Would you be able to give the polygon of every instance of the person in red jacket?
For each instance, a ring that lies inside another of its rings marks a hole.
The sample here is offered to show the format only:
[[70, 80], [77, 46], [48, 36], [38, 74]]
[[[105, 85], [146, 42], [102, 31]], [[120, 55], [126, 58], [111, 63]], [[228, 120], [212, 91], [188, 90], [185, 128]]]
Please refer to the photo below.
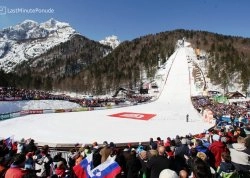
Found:
[[24, 164], [26, 159], [24, 154], [16, 154], [14, 158], [14, 160], [9, 169], [6, 171], [5, 178], [22, 178], [26, 173], [27, 175], [27, 171], [24, 168]]
[[55, 174], [59, 177], [65, 177], [66, 173], [65, 171], [66, 171], [65, 165], [64, 165], [63, 161], [59, 161], [57, 164], [57, 168], [55, 170]]
[[209, 147], [209, 150], [212, 155], [212, 157], [209, 161], [212, 167], [217, 169], [221, 162], [221, 154], [224, 152], [229, 152], [229, 150], [224, 142], [222, 142], [220, 136], [216, 134], [215, 133], [212, 137], [213, 142], [211, 144]]

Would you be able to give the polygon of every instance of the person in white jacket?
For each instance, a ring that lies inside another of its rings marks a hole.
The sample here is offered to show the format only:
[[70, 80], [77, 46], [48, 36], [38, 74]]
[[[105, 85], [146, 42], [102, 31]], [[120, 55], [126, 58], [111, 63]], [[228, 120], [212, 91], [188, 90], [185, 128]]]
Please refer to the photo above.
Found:
[[237, 140], [237, 143], [232, 143], [234, 144], [229, 145], [230, 154], [232, 159], [232, 163], [233, 163], [235, 167], [238, 172], [242, 172], [245, 176], [245, 174], [250, 176], [250, 147], [249, 140], [250, 142], [250, 137], [244, 138], [239, 136]]

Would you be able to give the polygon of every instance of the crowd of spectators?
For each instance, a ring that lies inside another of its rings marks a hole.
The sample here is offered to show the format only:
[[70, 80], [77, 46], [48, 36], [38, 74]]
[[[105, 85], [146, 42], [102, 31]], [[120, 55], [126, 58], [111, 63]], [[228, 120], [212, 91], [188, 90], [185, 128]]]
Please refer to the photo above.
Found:
[[67, 100], [71, 97], [64, 95], [55, 95], [48, 92], [43, 91], [39, 90], [20, 89], [19, 88], [11, 87], [0, 87], [0, 101], [4, 101], [23, 100]]
[[71, 97], [67, 95], [63, 94], [51, 94], [53, 93], [37, 90], [20, 89], [12, 87], [0, 87], [0, 101], [5, 101], [36, 100], [63, 100], [73, 102], [78, 104], [84, 107], [104, 107], [112, 105], [112, 104], [117, 105], [123, 104], [127, 101], [134, 103], [134, 104], [146, 102], [150, 101], [152, 98], [151, 96], [138, 94], [132, 95], [129, 97], [120, 98], [114, 97], [107, 97], [103, 98], [97, 97]]
[[165, 140], [158, 137], [156, 139], [150, 138], [148, 142], [142, 143], [135, 145], [128, 144], [122, 147], [117, 147], [115, 143], [105, 141], [102, 143], [93, 142], [93, 144], [89, 144], [78, 146], [69, 150], [67, 157], [63, 157], [61, 152], [57, 152], [54, 156], [51, 156], [49, 146], [37, 147], [33, 139], [24, 139], [10, 143], [5, 140], [0, 140], [0, 177], [8, 178], [13, 177], [23, 178], [28, 177], [71, 177], [73, 178], [80, 177], [75, 174], [75, 167], [90, 154], [92, 154], [93, 164], [93, 168], [103, 163], [110, 157], [114, 158], [121, 168], [121, 170], [116, 176], [116, 178], [186, 178], [190, 177], [195, 178], [224, 178], [232, 176], [240, 178], [246, 178], [250, 177], [250, 128], [238, 128], [231, 130], [223, 127], [220, 131], [211, 130], [196, 135], [176, 136], [174, 139], [169, 137]]
[[[105, 141], [101, 144], [96, 142], [90, 144], [78, 146], [69, 150], [66, 157], [63, 157], [61, 152], [58, 151], [56, 155], [52, 156], [48, 144], [38, 148], [33, 139], [15, 141], [11, 141], [6, 139], [0, 140], [0, 177], [10, 178], [15, 177], [19, 178], [36, 177], [42, 178], [53, 177], [65, 177], [76, 178], [78, 177], [75, 171], [75, 167], [81, 163], [88, 155], [92, 155], [93, 163], [93, 167], [97, 167], [112, 156], [122, 169], [116, 176], [116, 178], [184, 178], [192, 177], [193, 178], [226, 178], [230, 177], [243, 178], [250, 178], [250, 127], [246, 126], [242, 127], [222, 127], [218, 130], [211, 129], [202, 133], [196, 135], [176, 136], [174, 139], [169, 137], [165, 140], [160, 137], [155, 139], [150, 138], [148, 142], [144, 144], [132, 145], [128, 143], [127, 146], [117, 147], [115, 143]], [[237, 104], [229, 105], [214, 103], [206, 97], [192, 97], [193, 106], [201, 113], [204, 109], [209, 109], [217, 115], [243, 115], [249, 112], [249, 104], [247, 101], [245, 107], [239, 107]], [[0, 100], [4, 97], [19, 97], [25, 100], [30, 99], [62, 99], [71, 100], [71, 98], [55, 98], [48, 93], [44, 92], [13, 89], [14, 88], [0, 88]], [[83, 105], [88, 106], [94, 105], [100, 107], [99, 103], [110, 103], [115, 98], [105, 99], [98, 99], [85, 101]], [[132, 98], [139, 102], [144, 102], [151, 98], [135, 96]]]
[[209, 97], [203, 96], [196, 96], [191, 98], [194, 108], [198, 110], [197, 111], [201, 113], [206, 109], [208, 109], [212, 111], [214, 115], [215, 118], [227, 115], [228, 116], [238, 117], [238, 118], [242, 116], [243, 117], [249, 117], [250, 109], [250, 101], [245, 101], [243, 104], [241, 101], [241, 105], [239, 105], [236, 103], [230, 104], [216, 103], [212, 101], [211, 100]]

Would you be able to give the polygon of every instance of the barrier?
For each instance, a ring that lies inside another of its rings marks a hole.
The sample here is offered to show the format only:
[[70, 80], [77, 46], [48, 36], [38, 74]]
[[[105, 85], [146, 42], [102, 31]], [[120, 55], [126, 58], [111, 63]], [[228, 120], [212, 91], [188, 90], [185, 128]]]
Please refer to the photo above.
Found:
[[203, 118], [204, 122], [212, 123], [213, 121], [213, 112], [211, 110], [207, 109], [206, 108], [203, 112]]
[[41, 109], [37, 109], [39, 110], [28, 110], [29, 112], [29, 114], [43, 114], [43, 110]]
[[6, 114], [1, 114], [0, 116], [0, 120], [6, 120], [11, 118], [10, 113], [4, 113]]
[[63, 109], [55, 109], [55, 113], [62, 113], [66, 111]]
[[[7, 119], [19, 117], [32, 114], [39, 114], [56, 113], [73, 112], [80, 112], [87, 111], [102, 110], [111, 109], [125, 107], [136, 105], [134, 103], [130, 103], [128, 104], [112, 105], [100, 107], [84, 107], [80, 108], [66, 109], [44, 109], [26, 110], [22, 110], [17, 112], [9, 113], [0, 114], [0, 121], [7, 120]], [[139, 103], [136, 104], [146, 104], [151, 102], [153, 101], [147, 101], [149, 102]]]
[[18, 101], [22, 100], [22, 97], [4, 97], [0, 98], [1, 101]]

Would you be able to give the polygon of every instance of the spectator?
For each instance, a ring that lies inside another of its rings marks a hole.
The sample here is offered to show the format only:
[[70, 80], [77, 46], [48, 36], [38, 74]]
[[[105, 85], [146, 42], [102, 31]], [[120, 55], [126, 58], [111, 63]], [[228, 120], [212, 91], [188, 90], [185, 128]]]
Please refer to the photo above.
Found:
[[0, 178], [3, 178], [8, 168], [6, 165], [5, 158], [4, 157], [0, 157]]
[[9, 153], [9, 150], [7, 146], [4, 142], [4, 140], [0, 140], [0, 157], [4, 157], [5, 155]]
[[35, 174], [38, 176], [39, 177], [46, 177], [50, 176], [50, 164], [52, 163], [52, 159], [48, 152], [49, 152], [49, 147], [48, 145], [44, 145], [41, 150], [40, 155], [37, 156], [35, 160], [35, 169], [37, 170], [41, 170]]
[[189, 153], [189, 148], [187, 144], [187, 138], [182, 138], [181, 140], [181, 144], [175, 148], [174, 156], [175, 164], [175, 168], [176, 172], [178, 172], [182, 170], [182, 169], [186, 169], [187, 168], [186, 161], [184, 155], [188, 155]]
[[28, 152], [26, 155], [25, 166], [24, 167], [25, 169], [34, 170], [35, 168], [35, 163], [33, 159], [33, 153], [32, 152]]
[[195, 145], [194, 145], [196, 150], [198, 151], [196, 152], [202, 152], [206, 154], [207, 155], [209, 155], [209, 152], [208, 148], [203, 145], [203, 143], [201, 139], [196, 139], [195, 141]]
[[35, 152], [37, 150], [37, 146], [35, 144], [33, 139], [32, 138], [28, 144], [25, 149], [26, 153], [31, 152]]
[[218, 174], [217, 178], [221, 178], [230, 177], [236, 176], [237, 172], [236, 173], [235, 168], [231, 161], [231, 157], [229, 152], [223, 152], [221, 155], [221, 160], [222, 160], [217, 170], [217, 176]]
[[148, 162], [147, 151], [144, 151], [144, 150], [140, 152], [138, 157], [141, 163], [142, 168], [141, 166], [141, 168], [139, 177], [142, 178], [140, 177], [144, 178], [142, 177], [148, 177], [150, 176], [149, 171], [146, 166], [147, 160]]
[[167, 146], [171, 146], [171, 138], [169, 137], [167, 137], [166, 142], [164, 144], [165, 148]]
[[75, 148], [73, 148], [69, 150], [70, 153], [68, 155], [68, 165], [70, 169], [71, 171], [74, 166], [75, 164], [75, 159], [78, 153], [76, 152]]
[[250, 134], [250, 125], [247, 125], [244, 129], [244, 130], [246, 134], [246, 136], [248, 136], [249, 138]]
[[179, 173], [179, 178], [188, 178], [188, 172], [185, 170], [181, 170]]
[[150, 150], [148, 152], [148, 157], [149, 159], [154, 156], [157, 156], [158, 155], [157, 146], [157, 145], [154, 141], [151, 146], [150, 144]]
[[174, 151], [173, 149], [172, 151], [170, 146], [167, 146], [165, 147], [166, 151], [166, 155], [170, 160], [174, 160]]
[[159, 177], [160, 178], [178, 178], [178, 176], [175, 171], [174, 171], [170, 169], [165, 169], [161, 171]]
[[160, 172], [164, 169], [167, 169], [171, 167], [171, 163], [169, 159], [166, 157], [165, 152], [165, 148], [164, 146], [160, 146], [158, 149], [158, 154], [159, 155], [151, 157], [148, 161], [147, 164], [148, 169], [152, 172], [151, 173], [150, 178], [159, 178], [159, 176]]
[[62, 152], [56, 152], [58, 153], [54, 156], [53, 161], [53, 163], [58, 163], [56, 162], [62, 161], [65, 167], [66, 166], [67, 168], [67, 163], [66, 159], [62, 157]]
[[128, 159], [126, 164], [127, 170], [127, 178], [138, 178], [139, 174], [139, 172], [142, 166], [141, 167], [141, 163], [140, 160], [136, 157], [136, 153], [135, 151], [131, 151]]
[[197, 154], [197, 150], [195, 148], [191, 147], [189, 153], [189, 155], [184, 155], [184, 156], [186, 160], [188, 174], [190, 175], [191, 173], [192, 172], [194, 159], [195, 159]]
[[244, 138], [239, 136], [237, 140], [237, 143], [233, 143], [233, 144], [229, 146], [230, 154], [231, 154], [232, 162], [235, 167], [237, 171], [241, 172], [244, 176], [248, 176], [250, 177], [249, 173], [250, 167], [250, 159], [249, 161], [250, 154], [249, 139], [250, 139], [248, 136], [245, 140]]
[[59, 161], [57, 164], [57, 166], [55, 170], [55, 174], [59, 177], [65, 177], [66, 173], [65, 170], [66, 172], [66, 168], [63, 162], [64, 161]]
[[17, 148], [17, 153], [24, 153], [25, 149], [25, 140], [23, 137], [20, 141], [19, 143], [18, 141]]
[[107, 142], [105, 143], [104, 141], [104, 147], [102, 148], [101, 149], [99, 153], [101, 156], [101, 163], [105, 162], [111, 153], [112, 150], [111, 149]]
[[80, 154], [78, 158], [76, 158], [75, 163], [75, 165], [77, 165], [81, 163], [81, 161], [85, 158], [81, 155]]
[[197, 157], [197, 158], [194, 159], [192, 172], [193, 176], [193, 178], [212, 178], [211, 170], [210, 169], [207, 163], [202, 160], [202, 159]]
[[160, 137], [157, 137], [156, 141], [157, 139], [157, 147], [162, 146], [163, 146], [162, 141]]
[[207, 164], [210, 169], [211, 173], [213, 176], [214, 178], [216, 174], [216, 171], [213, 169], [215, 168], [212, 168], [209, 164], [208, 159], [206, 154], [202, 152], [198, 152], [197, 155], [197, 157], [201, 159]]
[[210, 165], [214, 168], [216, 168], [220, 165], [221, 161], [221, 154], [224, 152], [229, 152], [229, 151], [225, 143], [222, 142], [220, 136], [216, 134], [215, 133], [212, 137], [213, 142], [212, 143], [209, 147], [209, 150], [211, 154], [210, 154], [211, 156], [209, 158]]
[[26, 173], [27, 175], [27, 171], [23, 169], [24, 167], [25, 159], [26, 159], [24, 154], [16, 154], [14, 158], [13, 162], [8, 170], [6, 171], [5, 178], [22, 178]]
[[152, 137], [151, 139], [150, 137], [149, 142], [150, 147], [151, 149], [154, 144], [155, 146], [155, 142]]
[[97, 142], [94, 142], [92, 145], [93, 160], [93, 167], [96, 167], [101, 164], [101, 159], [100, 150], [103, 148], [99, 147], [98, 143], [97, 145]]

